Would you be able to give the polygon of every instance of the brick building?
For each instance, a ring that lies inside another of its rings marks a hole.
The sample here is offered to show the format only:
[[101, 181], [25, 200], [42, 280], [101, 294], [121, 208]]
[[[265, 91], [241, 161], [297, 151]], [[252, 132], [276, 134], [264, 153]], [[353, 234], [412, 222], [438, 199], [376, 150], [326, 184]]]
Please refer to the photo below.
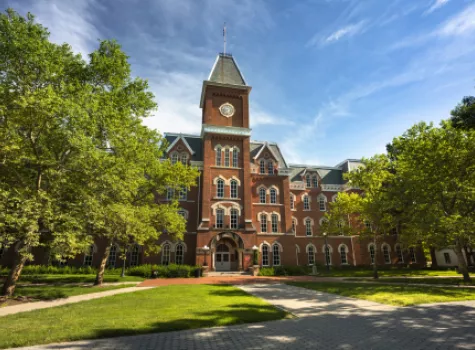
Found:
[[[343, 174], [360, 166], [359, 160], [348, 159], [333, 167], [321, 166], [288, 164], [276, 143], [251, 140], [249, 101], [251, 87], [247, 85], [233, 57], [228, 54], [219, 54], [208, 79], [203, 82], [200, 105], [202, 112], [202, 126], [200, 135], [164, 134], [169, 144], [167, 151], [172, 162], [182, 162], [198, 168], [200, 172], [197, 186], [179, 193], [168, 192], [160, 201], [164, 202], [178, 196], [181, 207], [180, 213], [187, 219], [187, 231], [182, 242], [173, 242], [164, 234], [161, 238], [161, 253], [157, 256], [145, 256], [140, 246], [132, 247], [128, 264], [155, 263], [208, 264], [211, 270], [245, 270], [252, 265], [253, 249], [260, 249], [260, 264], [264, 266], [326, 264], [338, 266], [347, 265], [371, 265], [374, 247], [370, 242], [361, 241], [358, 236], [326, 236], [321, 227], [328, 203], [334, 199], [338, 192], [350, 190], [344, 183]], [[411, 264], [425, 264], [424, 257], [420, 249], [402, 250], [395, 234], [378, 245], [377, 263], [383, 265]], [[74, 264], [97, 265], [105, 247], [98, 242], [85, 255], [77, 258]], [[120, 266], [118, 251], [121, 247], [113, 247], [109, 264]]]

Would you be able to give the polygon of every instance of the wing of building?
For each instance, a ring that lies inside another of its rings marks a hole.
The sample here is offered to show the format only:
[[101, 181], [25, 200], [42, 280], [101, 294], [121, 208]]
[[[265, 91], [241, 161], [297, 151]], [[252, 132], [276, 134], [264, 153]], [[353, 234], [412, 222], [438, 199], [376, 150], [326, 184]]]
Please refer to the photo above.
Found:
[[[165, 233], [161, 239], [162, 250], [159, 255], [145, 256], [141, 248], [136, 245], [130, 250], [128, 264], [134, 265], [144, 263], [162, 264], [177, 263], [208, 265], [211, 270], [226, 271], [247, 270], [252, 264], [253, 251], [258, 249], [260, 253], [259, 264], [263, 266], [298, 265], [325, 265], [346, 266], [369, 265], [374, 262], [375, 248], [370, 242], [360, 241], [359, 236], [325, 236], [321, 226], [329, 202], [335, 199], [338, 192], [348, 190], [342, 175], [361, 166], [360, 160], [348, 159], [334, 166], [322, 166], [306, 164], [288, 164], [277, 143], [251, 140], [249, 97], [251, 90], [232, 55], [219, 53], [207, 81], [203, 81], [199, 104], [202, 110], [201, 134], [197, 135], [166, 133], [165, 137], [168, 142], [167, 156], [174, 162], [181, 162], [199, 168], [200, 175], [197, 186], [177, 194], [170, 191], [159, 202], [171, 200], [177, 196], [182, 208], [180, 212], [187, 220], [187, 231], [182, 242], [173, 242]], [[403, 251], [395, 236], [386, 238], [378, 246], [377, 263], [390, 265], [404, 263], [425, 264], [424, 256], [419, 250]], [[78, 257], [76, 264], [98, 265], [104, 247], [98, 242], [82, 257]], [[119, 247], [115, 247], [109, 265], [119, 265]]]

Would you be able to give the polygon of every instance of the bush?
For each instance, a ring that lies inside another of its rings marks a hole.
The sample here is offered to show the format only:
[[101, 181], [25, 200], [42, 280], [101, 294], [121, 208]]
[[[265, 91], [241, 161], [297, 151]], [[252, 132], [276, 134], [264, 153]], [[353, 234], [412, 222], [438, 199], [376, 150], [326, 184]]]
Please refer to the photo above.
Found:
[[275, 272], [273, 267], [262, 267], [261, 269], [260, 267], [259, 274], [257, 275], [262, 276], [275, 276]]
[[259, 272], [259, 276], [295, 276], [308, 275], [311, 271], [311, 267], [303, 266], [278, 266], [274, 267], [265, 267], [261, 268]]

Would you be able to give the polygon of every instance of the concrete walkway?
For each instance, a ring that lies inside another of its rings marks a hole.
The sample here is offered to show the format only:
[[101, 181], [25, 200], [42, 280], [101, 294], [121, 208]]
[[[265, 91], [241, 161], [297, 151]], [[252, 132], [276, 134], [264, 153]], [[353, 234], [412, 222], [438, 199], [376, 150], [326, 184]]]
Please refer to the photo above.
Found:
[[411, 308], [397, 308], [370, 302], [352, 299], [281, 284], [247, 285], [239, 287], [291, 312], [298, 317], [285, 320], [206, 329], [200, 329], [104, 339], [36, 346], [22, 349], [38, 350], [53, 349], [57, 350], [110, 349], [121, 349], [136, 350], [149, 349], [194, 350], [217, 349], [239, 350], [246, 349], [387, 349], [405, 350], [420, 349], [475, 349], [475, 301], [428, 305]]
[[74, 303], [110, 296], [118, 294], [127, 293], [148, 289], [153, 287], [131, 287], [129, 288], [124, 288], [111, 290], [107, 291], [74, 296], [66, 298], [58, 299], [50, 301], [42, 301], [20, 304], [12, 306], [8, 306], [0, 308], [0, 317], [12, 314], [47, 308], [59, 306]]

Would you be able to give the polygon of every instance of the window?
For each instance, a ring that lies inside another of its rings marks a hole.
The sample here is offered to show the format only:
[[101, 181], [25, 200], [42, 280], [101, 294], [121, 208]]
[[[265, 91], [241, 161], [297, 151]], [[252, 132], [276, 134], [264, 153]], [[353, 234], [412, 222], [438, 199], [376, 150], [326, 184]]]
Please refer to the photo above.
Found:
[[271, 160], [269, 160], [267, 164], [268, 168], [268, 175], [273, 175], [274, 171], [273, 161]]
[[186, 220], [189, 218], [186, 216], [188, 216], [186, 211], [184, 210], [180, 210], [179, 209], [178, 214], [184, 218]]
[[269, 247], [267, 245], [263, 245], [262, 248], [262, 265], [265, 266], [269, 266]]
[[342, 245], [340, 247], [340, 254], [341, 264], [348, 264], [347, 257], [347, 251], [346, 246]]
[[273, 233], [277, 233], [278, 231], [278, 215], [276, 214], [272, 214], [271, 217], [272, 231]]
[[216, 212], [216, 228], [223, 228], [224, 226], [224, 209], [217, 209]]
[[397, 254], [398, 263], [402, 263], [404, 262], [403, 257], [402, 250], [400, 244], [398, 244], [395, 246], [396, 256]]
[[178, 161], [178, 153], [174, 152], [173, 154], [172, 152], [171, 158], [171, 162], [172, 164], [176, 164]]
[[259, 195], [260, 203], [266, 203], [266, 192], [265, 188], [261, 187], [259, 190]]
[[84, 266], [92, 266], [94, 251], [94, 245], [90, 245], [87, 250], [84, 257]]
[[233, 229], [237, 229], [238, 227], [238, 210], [236, 209], [231, 209], [230, 214], [230, 228]]
[[383, 246], [383, 254], [384, 260], [386, 264], [390, 264], [391, 263], [391, 259], [389, 250], [389, 246], [386, 244], [384, 245]]
[[239, 167], [238, 166], [238, 150], [235, 146], [233, 149], [233, 165], [231, 165], [235, 168]]
[[274, 203], [273, 204], [277, 203], [277, 193], [276, 189], [272, 188], [270, 190], [270, 203]]
[[290, 209], [293, 210], [295, 209], [295, 199], [293, 194], [291, 192], [290, 197]]
[[309, 246], [308, 249], [308, 254], [307, 252], [308, 258], [308, 264], [310, 265], [314, 265], [315, 261], [315, 250], [313, 246]]
[[327, 244], [325, 247], [325, 260], [327, 265], [331, 265], [331, 259], [330, 248]]
[[374, 244], [371, 244], [369, 247], [370, 256], [371, 262], [371, 264], [375, 264], [375, 248]]
[[311, 187], [311, 180], [310, 176], [306, 176], [306, 187], [309, 188]]
[[445, 252], [444, 255], [445, 264], [451, 264], [451, 258], [449, 253], [447, 252]]
[[324, 197], [322, 196], [320, 196], [319, 199], [319, 207], [320, 211], [326, 211], [326, 202]]
[[167, 189], [167, 200], [173, 200], [174, 198], [174, 189], [169, 187]]
[[231, 180], [230, 183], [230, 194], [231, 198], [235, 199], [238, 198], [238, 182], [235, 180]]
[[170, 261], [170, 245], [167, 243], [162, 246], [162, 265], [169, 265]]
[[310, 218], [308, 218], [305, 220], [306, 234], [308, 236], [312, 236], [312, 222]]
[[266, 214], [262, 214], [260, 215], [261, 227], [261, 232], [267, 232], [267, 216]]
[[280, 253], [279, 246], [278, 244], [274, 244], [273, 247], [273, 265], [275, 266], [279, 266], [280, 264]]
[[110, 268], [115, 268], [117, 255], [117, 244], [116, 246], [115, 244], [111, 246], [109, 254], [106, 265]]
[[134, 244], [132, 248], [131, 253], [130, 266], [138, 266], [139, 264], [139, 246], [138, 244]]
[[304, 210], [310, 210], [310, 204], [308, 195], [305, 195], [303, 198], [304, 206]]
[[318, 188], [318, 180], [317, 176], [314, 176], [312, 179], [313, 186], [314, 188]]
[[184, 152], [181, 156], [181, 163], [185, 165], [188, 163], [188, 155], [185, 153]]
[[187, 200], [187, 189], [184, 185], [179, 192], [179, 200], [184, 201], [182, 200]]
[[219, 146], [216, 150], [216, 166], [221, 166], [222, 152], [221, 146], [220, 148]]
[[219, 198], [223, 198], [224, 196], [224, 180], [222, 179], [218, 179], [217, 182], [217, 188], [216, 197]]
[[415, 249], [412, 247], [410, 247], [409, 252], [410, 250], [411, 263], [416, 263], [416, 258]]
[[225, 154], [224, 157], [224, 165], [225, 167], [229, 167], [230, 165], [230, 152], [229, 148], [225, 148], [224, 153]]
[[177, 244], [175, 251], [175, 263], [179, 265], [181, 265], [183, 264], [184, 252], [184, 248], [183, 244], [179, 243], [180, 244]]
[[2, 259], [3, 255], [5, 250], [2, 244], [0, 244], [0, 259]]
[[266, 160], [262, 159], [260, 161], [260, 174], [265, 174], [265, 161]]
[[367, 230], [371, 230], [371, 223], [369, 221], [365, 220], [364, 223], [365, 227]]
[[292, 232], [295, 233], [296, 233], [296, 229], [297, 221], [294, 217], [292, 220]]

